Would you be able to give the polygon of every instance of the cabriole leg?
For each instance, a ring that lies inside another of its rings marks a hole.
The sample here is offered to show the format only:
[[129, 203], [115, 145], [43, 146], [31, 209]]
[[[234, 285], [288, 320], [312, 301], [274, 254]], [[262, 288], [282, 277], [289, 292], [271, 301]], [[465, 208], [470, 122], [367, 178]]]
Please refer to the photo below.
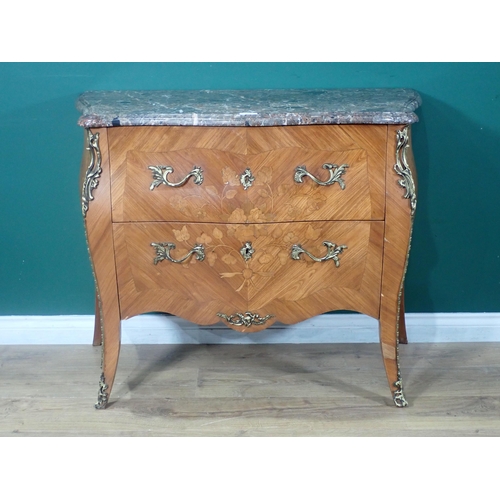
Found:
[[399, 342], [406, 342], [406, 331], [404, 319], [404, 305], [403, 288], [410, 247], [413, 222], [416, 206], [416, 174], [411, 145], [410, 127], [390, 126], [388, 130], [389, 136], [387, 156], [386, 197], [386, 210], [380, 316], [380, 341], [385, 369], [395, 406], [404, 407], [408, 405], [404, 395], [399, 362]]
[[107, 406], [113, 385], [116, 373], [119, 356], [120, 348], [121, 326], [118, 307], [106, 307], [106, 301], [104, 298], [103, 303], [103, 325], [104, 331], [102, 351], [102, 372], [99, 381], [99, 387], [97, 401], [95, 405], [95, 409], [103, 409]]
[[404, 395], [399, 360], [398, 333], [399, 319], [397, 302], [390, 304], [383, 304], [383, 309], [379, 325], [380, 333], [380, 340], [384, 365], [394, 403], [398, 407], [404, 407], [408, 405]]
[[93, 345], [98, 345], [102, 343], [102, 358], [98, 397], [95, 407], [99, 409], [105, 408], [109, 400], [116, 372], [120, 348], [120, 313], [116, 280], [116, 268], [113, 247], [112, 221], [111, 212], [109, 160], [107, 138], [107, 128], [94, 130], [87, 129], [84, 153], [82, 161], [81, 177], [82, 181], [82, 211], [86, 236], [96, 287], [96, 314]]

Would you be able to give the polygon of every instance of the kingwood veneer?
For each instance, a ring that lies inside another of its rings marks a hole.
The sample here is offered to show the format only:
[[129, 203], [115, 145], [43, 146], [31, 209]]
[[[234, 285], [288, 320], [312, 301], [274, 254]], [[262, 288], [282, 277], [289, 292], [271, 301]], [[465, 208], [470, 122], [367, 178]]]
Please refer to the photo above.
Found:
[[[419, 103], [418, 94], [402, 90], [404, 99], [384, 90], [398, 109], [374, 110], [379, 94], [358, 103], [356, 93], [330, 97], [327, 91], [320, 91], [325, 112], [318, 119], [309, 101], [307, 112], [283, 113], [283, 101], [296, 109], [312, 95], [306, 95], [291, 105], [286, 99], [293, 91], [268, 91], [258, 110], [235, 113], [228, 118], [226, 109], [241, 106], [242, 92], [230, 94], [224, 105], [219, 102], [223, 92], [213, 93], [212, 100], [198, 93], [200, 110], [185, 119], [170, 100], [168, 110], [156, 111], [147, 92], [126, 101], [120, 93], [86, 93], [78, 103], [84, 114], [79, 123], [87, 129], [82, 168], [82, 206], [88, 243], [96, 281], [97, 301], [95, 344], [103, 344], [102, 371], [96, 408], [104, 408], [109, 400], [120, 352], [120, 320], [151, 311], [164, 311], [205, 326], [222, 321], [229, 327], [246, 334], [261, 330], [278, 321], [289, 325], [332, 310], [354, 310], [379, 319], [383, 361], [395, 405], [406, 406], [399, 365], [398, 342], [406, 342], [402, 294], [416, 203], [416, 175], [410, 143], [410, 123], [417, 120], [412, 112]], [[187, 106], [194, 93], [172, 93], [178, 106]], [[346, 119], [342, 105], [350, 98], [355, 109]], [[215, 102], [220, 107], [202, 108]]]

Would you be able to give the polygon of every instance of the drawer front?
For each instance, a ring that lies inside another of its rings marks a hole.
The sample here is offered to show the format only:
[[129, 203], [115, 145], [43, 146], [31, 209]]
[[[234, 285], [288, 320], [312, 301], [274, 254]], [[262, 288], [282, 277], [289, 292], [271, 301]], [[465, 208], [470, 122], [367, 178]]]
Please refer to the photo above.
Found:
[[[156, 223], [115, 223], [114, 234], [120, 303], [123, 318], [150, 311], [168, 312], [200, 324], [211, 324], [221, 321], [240, 331], [257, 331], [277, 321], [291, 324], [333, 309], [353, 309], [378, 318], [383, 232], [383, 222], [337, 222], [262, 224], [212, 224]], [[238, 317], [248, 311], [257, 314], [259, 318], [269, 317], [265, 323], [240, 324]]]
[[[225, 168], [237, 171], [243, 167], [246, 148], [246, 138], [244, 129], [227, 127], [218, 128], [208, 127], [122, 127], [108, 130], [112, 187], [112, 215], [114, 221], [217, 221], [221, 220], [220, 213], [231, 212], [240, 204], [234, 198], [230, 185], [224, 177]], [[172, 184], [181, 182], [188, 177], [184, 185], [177, 187], [169, 186], [163, 179]], [[201, 176], [189, 175], [197, 166], [201, 171]], [[161, 167], [171, 167], [171, 172]]]
[[219, 128], [189, 127], [138, 127], [110, 129], [110, 149], [112, 185], [113, 220], [119, 222], [152, 221], [216, 222], [245, 223], [326, 220], [382, 220], [384, 212], [384, 182], [386, 126], [308, 126], [304, 127]]
[[331, 125], [321, 126], [257, 127], [247, 130], [247, 158], [258, 184], [258, 189], [248, 189], [250, 204], [257, 213], [272, 214], [272, 221], [315, 220], [383, 220], [385, 209], [385, 179], [387, 127], [378, 125]]

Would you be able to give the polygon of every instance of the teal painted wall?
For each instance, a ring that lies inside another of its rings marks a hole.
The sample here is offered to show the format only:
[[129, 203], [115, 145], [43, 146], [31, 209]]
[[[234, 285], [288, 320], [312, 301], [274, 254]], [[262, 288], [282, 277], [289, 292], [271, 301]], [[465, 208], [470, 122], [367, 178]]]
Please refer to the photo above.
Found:
[[85, 244], [80, 206], [79, 168], [83, 144], [83, 132], [76, 124], [78, 116], [74, 103], [80, 93], [87, 90], [123, 89], [310, 88], [329, 87], [411, 87], [422, 93], [423, 105], [418, 111], [420, 122], [413, 127], [414, 151], [418, 169], [419, 196], [411, 255], [406, 284], [406, 304], [408, 312], [500, 312], [500, 63], [109, 63], [1, 63], [0, 72], [0, 315], [21, 315], [92, 314], [94, 305], [93, 281]]

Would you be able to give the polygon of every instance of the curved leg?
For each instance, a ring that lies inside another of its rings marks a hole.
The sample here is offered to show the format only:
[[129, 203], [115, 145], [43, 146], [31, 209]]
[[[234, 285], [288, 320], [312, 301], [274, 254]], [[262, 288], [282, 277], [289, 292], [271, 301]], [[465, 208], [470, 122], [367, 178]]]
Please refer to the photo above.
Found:
[[387, 377], [395, 405], [399, 407], [404, 407], [408, 405], [403, 392], [402, 382], [399, 363], [398, 334], [399, 319], [398, 314], [398, 305], [397, 300], [386, 301], [382, 306], [381, 315], [379, 326], [381, 346], [384, 365]]
[[121, 340], [121, 329], [120, 314], [118, 306], [118, 302], [112, 293], [101, 294], [102, 317], [104, 332], [103, 338], [102, 371], [99, 382], [99, 388], [97, 401], [95, 405], [95, 409], [102, 409], [106, 408], [113, 385], [117, 368], [119, 356]]
[[[389, 135], [387, 155], [386, 198], [386, 210], [380, 316], [380, 340], [384, 364], [389, 385], [395, 405], [399, 407], [403, 407], [408, 405], [404, 395], [399, 362], [399, 343], [400, 339], [406, 340], [406, 329], [399, 329], [404, 323], [403, 287], [409, 253], [414, 213], [416, 208], [415, 173], [413, 158], [410, 145], [410, 127], [389, 126], [388, 131]], [[392, 164], [395, 157], [396, 165]]]
[[408, 343], [405, 320], [405, 315], [404, 294], [404, 289], [401, 294], [400, 306], [399, 317], [399, 343], [402, 344], [408, 344]]
[[96, 291], [95, 304], [95, 320], [94, 327], [93, 346], [100, 346], [102, 343], [101, 321], [100, 314], [99, 301], [97, 292]]
[[99, 382], [98, 400], [95, 407], [99, 409], [106, 407], [110, 396], [116, 372], [120, 348], [120, 313], [116, 277], [116, 269], [113, 245], [110, 190], [110, 179], [107, 137], [107, 129], [99, 129], [95, 131], [86, 130], [86, 146], [82, 162], [82, 208], [89, 251], [95, 278], [97, 295], [96, 308], [99, 312], [96, 316], [94, 335], [94, 345], [100, 344], [102, 331], [102, 371]]

